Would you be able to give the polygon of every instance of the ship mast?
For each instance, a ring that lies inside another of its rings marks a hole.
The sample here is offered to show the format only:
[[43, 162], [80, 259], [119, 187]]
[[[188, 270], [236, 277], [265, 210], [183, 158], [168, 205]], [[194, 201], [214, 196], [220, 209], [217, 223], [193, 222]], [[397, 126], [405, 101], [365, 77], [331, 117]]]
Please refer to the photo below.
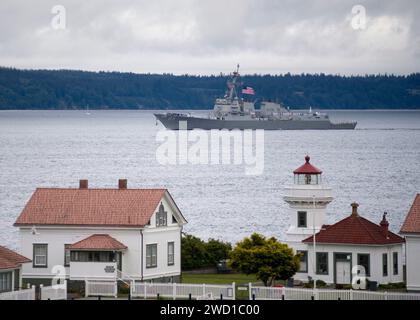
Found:
[[233, 75], [231, 79], [229, 79], [227, 85], [228, 85], [228, 89], [227, 96], [231, 103], [233, 102], [236, 97], [239, 101], [238, 91], [239, 93], [241, 88], [242, 84], [240, 77], [239, 70], [240, 65], [238, 64], [237, 63], [237, 68], [233, 73]]

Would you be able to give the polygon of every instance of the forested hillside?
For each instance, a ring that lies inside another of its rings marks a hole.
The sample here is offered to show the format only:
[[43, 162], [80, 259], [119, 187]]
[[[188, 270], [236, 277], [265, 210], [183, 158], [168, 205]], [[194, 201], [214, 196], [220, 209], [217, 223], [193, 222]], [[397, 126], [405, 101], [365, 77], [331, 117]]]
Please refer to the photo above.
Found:
[[[0, 109], [69, 109], [86, 108], [87, 104], [92, 109], [106, 108], [113, 109], [208, 109], [213, 107], [214, 98], [225, 94], [227, 75], [208, 76], [140, 74], [113, 72], [94, 72], [59, 70], [55, 71], [41, 70], [22, 70], [7, 68], [0, 68]], [[245, 75], [243, 79], [245, 84], [254, 88], [256, 92], [255, 99], [267, 99], [281, 102], [293, 109], [312, 107], [326, 109], [371, 109], [375, 108], [396, 109], [406, 108], [411, 109], [420, 108], [420, 72], [406, 76], [384, 75], [350, 76], [326, 75], [322, 74], [280, 75]]]

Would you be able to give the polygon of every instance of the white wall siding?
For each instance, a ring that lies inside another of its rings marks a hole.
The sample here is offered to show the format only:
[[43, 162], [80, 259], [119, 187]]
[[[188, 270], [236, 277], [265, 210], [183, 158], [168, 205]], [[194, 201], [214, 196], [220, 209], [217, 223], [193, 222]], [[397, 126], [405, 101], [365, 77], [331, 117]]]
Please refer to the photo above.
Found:
[[[370, 254], [370, 274], [367, 278], [372, 281], [376, 281], [380, 284], [403, 282], [402, 248], [402, 244], [386, 246], [371, 246], [367, 245], [363, 246], [351, 245], [340, 245], [322, 244], [316, 243], [316, 252], [328, 252], [328, 275], [321, 275], [315, 274], [314, 269], [315, 266], [313, 258], [313, 246], [303, 244], [292, 246], [296, 250], [308, 250], [308, 273], [297, 273], [293, 278], [307, 282], [309, 276], [314, 277], [319, 280], [323, 280], [327, 283], [334, 283], [335, 270], [334, 261], [334, 253], [347, 253], [351, 254], [351, 265], [352, 267], [357, 265], [357, 254]], [[383, 277], [382, 258], [382, 253], [388, 253], [388, 275]], [[398, 275], [393, 274], [393, 252], [398, 252]]]
[[[33, 244], [36, 243], [48, 244], [48, 268], [33, 268], [32, 263], [24, 264], [22, 270], [23, 277], [44, 278], [49, 278], [54, 275], [50, 272], [55, 265], [64, 265], [64, 244], [71, 244], [84, 239], [94, 234], [107, 234], [129, 247], [123, 254], [123, 272], [129, 274], [135, 274], [140, 275], [140, 250], [141, 246], [139, 229], [129, 229], [85, 228], [49, 228], [37, 227], [36, 229], [38, 234], [33, 235], [30, 228], [20, 228], [21, 248], [21, 253], [26, 256], [32, 259], [33, 255]], [[69, 267], [66, 267], [66, 273], [69, 274]]]
[[[144, 279], [145, 280], [163, 276], [169, 276], [180, 275], [181, 271], [181, 242], [180, 244], [181, 231], [180, 227], [169, 227], [163, 228], [148, 229], [144, 231], [144, 257], [143, 261]], [[157, 267], [149, 268], [146, 267], [146, 246], [149, 244], [157, 244]], [[168, 265], [168, 242], [174, 242], [174, 265]]]
[[410, 291], [420, 291], [420, 235], [406, 235], [406, 253], [407, 275], [407, 289]]

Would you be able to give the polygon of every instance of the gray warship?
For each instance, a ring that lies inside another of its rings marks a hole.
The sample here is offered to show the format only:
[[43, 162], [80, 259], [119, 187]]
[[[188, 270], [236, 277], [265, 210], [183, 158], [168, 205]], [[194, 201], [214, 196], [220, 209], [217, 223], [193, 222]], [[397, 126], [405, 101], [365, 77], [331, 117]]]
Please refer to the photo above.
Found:
[[192, 130], [193, 129], [203, 129], [207, 130], [216, 129], [238, 129], [242, 130], [247, 129], [282, 130], [334, 130], [355, 129], [357, 122], [332, 123], [328, 115], [317, 111], [313, 112], [311, 108], [306, 111], [292, 111], [278, 103], [269, 101], [263, 101], [259, 103], [259, 108], [256, 108], [256, 103], [249, 101], [248, 96], [254, 95], [254, 90], [250, 87], [244, 87], [239, 71], [239, 64], [237, 68], [233, 73], [227, 83], [227, 90], [224, 97], [216, 99], [213, 111], [206, 117], [197, 117], [187, 113], [154, 113], [155, 117], [168, 129], [176, 130], [182, 129]]

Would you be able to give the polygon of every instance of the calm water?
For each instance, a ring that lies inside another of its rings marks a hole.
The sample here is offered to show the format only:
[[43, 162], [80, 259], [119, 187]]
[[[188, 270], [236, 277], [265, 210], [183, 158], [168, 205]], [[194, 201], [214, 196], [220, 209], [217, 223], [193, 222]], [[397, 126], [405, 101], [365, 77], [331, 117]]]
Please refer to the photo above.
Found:
[[91, 187], [116, 187], [118, 178], [128, 178], [129, 187], [167, 187], [170, 191], [188, 221], [185, 231], [203, 238], [213, 237], [235, 242], [255, 231], [283, 239], [288, 225], [287, 207], [282, 199], [283, 186], [292, 183], [292, 171], [303, 163], [305, 154], [310, 153], [313, 163], [324, 171], [324, 180], [333, 188], [335, 199], [328, 208], [328, 222], [332, 223], [350, 214], [350, 202], [359, 201], [362, 215], [376, 222], [380, 221], [383, 211], [388, 211], [392, 231], [398, 231], [416, 193], [420, 191], [420, 111], [329, 111], [332, 120], [355, 120], [359, 122], [357, 130], [351, 131], [271, 131], [265, 133], [265, 170], [262, 176], [245, 176], [243, 166], [212, 166], [196, 165], [161, 166], [156, 160], [155, 153], [158, 144], [154, 139], [161, 126], [156, 126], [152, 111], [92, 111], [88, 116], [82, 111], [2, 111], [0, 116], [0, 243], [18, 249], [18, 232], [12, 225], [32, 193], [38, 186], [77, 187], [79, 178], [87, 178]]

